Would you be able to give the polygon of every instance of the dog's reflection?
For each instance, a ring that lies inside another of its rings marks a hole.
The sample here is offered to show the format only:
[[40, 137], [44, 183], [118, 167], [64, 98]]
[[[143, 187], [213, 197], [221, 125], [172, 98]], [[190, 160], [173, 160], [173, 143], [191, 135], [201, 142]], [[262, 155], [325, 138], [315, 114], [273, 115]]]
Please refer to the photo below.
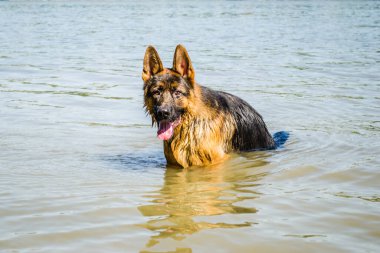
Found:
[[[145, 247], [152, 247], [167, 238], [177, 240], [181, 240], [192, 234], [204, 229], [219, 228], [232, 228], [250, 226], [253, 222], [245, 221], [238, 223], [229, 223], [220, 221], [222, 217], [218, 219], [216, 216], [224, 214], [240, 214], [257, 213], [256, 209], [252, 207], [244, 207], [245, 203], [253, 203], [248, 201], [259, 197], [260, 193], [256, 191], [260, 179], [267, 174], [265, 157], [244, 157], [240, 156], [230, 160], [225, 163], [206, 168], [180, 169], [172, 167], [167, 167], [165, 174], [163, 187], [158, 192], [152, 192], [150, 196], [152, 204], [138, 207], [139, 211], [145, 216], [149, 216], [151, 220], [141, 226], [157, 233], [152, 236]], [[209, 216], [214, 216], [213, 220]]]

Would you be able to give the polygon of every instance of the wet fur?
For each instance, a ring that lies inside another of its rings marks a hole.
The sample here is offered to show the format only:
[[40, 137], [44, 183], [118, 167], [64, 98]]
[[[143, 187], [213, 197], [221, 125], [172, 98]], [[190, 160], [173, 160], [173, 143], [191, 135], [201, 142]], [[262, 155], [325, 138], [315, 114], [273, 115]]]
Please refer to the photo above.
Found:
[[[148, 114], [152, 116], [152, 124], [157, 123], [156, 109], [165, 106], [170, 108], [173, 120], [180, 117], [181, 123], [175, 128], [172, 138], [164, 142], [164, 153], [168, 163], [186, 167], [195, 165], [202, 166], [218, 162], [226, 158], [227, 154], [234, 151], [244, 151], [275, 148], [275, 144], [272, 137], [269, 133], [261, 116], [245, 101], [231, 94], [204, 87], [196, 83], [194, 79], [194, 71], [189, 57], [185, 48], [179, 44], [176, 49], [172, 69], [164, 68], [154, 47], [148, 47], [144, 60], [143, 78], [144, 82], [144, 105]], [[175, 96], [177, 89], [181, 93], [180, 97]], [[156, 95], [159, 88], [160, 96]]]

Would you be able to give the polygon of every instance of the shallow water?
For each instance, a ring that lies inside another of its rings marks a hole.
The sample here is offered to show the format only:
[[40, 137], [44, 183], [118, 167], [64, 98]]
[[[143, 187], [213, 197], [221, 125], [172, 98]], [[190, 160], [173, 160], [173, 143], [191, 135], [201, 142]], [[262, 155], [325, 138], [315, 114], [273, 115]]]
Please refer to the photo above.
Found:
[[[0, 252], [13, 252], [378, 252], [380, 245], [380, 157], [380, 77], [379, 73], [380, 1], [272, 1], [164, 2], [142, 1], [131, 3], [83, 1], [77, 3], [0, 1]], [[161, 144], [142, 109], [142, 59], [147, 45], [154, 43], [166, 67], [170, 66], [175, 47], [179, 42], [186, 46], [193, 61], [198, 82], [209, 87], [230, 92], [245, 99], [263, 115], [271, 132], [285, 130], [290, 132], [290, 139], [281, 150], [234, 155], [225, 163], [206, 168], [178, 169], [166, 167]]]

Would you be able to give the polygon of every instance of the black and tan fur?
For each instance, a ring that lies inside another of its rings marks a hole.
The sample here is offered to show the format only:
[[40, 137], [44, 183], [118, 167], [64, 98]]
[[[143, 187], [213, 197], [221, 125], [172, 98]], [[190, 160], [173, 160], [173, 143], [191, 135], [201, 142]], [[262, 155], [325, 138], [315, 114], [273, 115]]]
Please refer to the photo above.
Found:
[[152, 45], [148, 47], [145, 54], [142, 77], [144, 82], [144, 105], [148, 113], [152, 118], [152, 123], [158, 124], [163, 121], [176, 123], [172, 137], [164, 142], [164, 151], [167, 162], [184, 167], [196, 165], [200, 166], [215, 163], [224, 159], [228, 153], [235, 151], [244, 151], [274, 148], [275, 144], [273, 138], [269, 133], [261, 116], [246, 102], [238, 97], [225, 92], [215, 91], [197, 84], [194, 79], [195, 73], [189, 56], [186, 50], [182, 45], [178, 45], [175, 51], [172, 68], [164, 68], [157, 52]]

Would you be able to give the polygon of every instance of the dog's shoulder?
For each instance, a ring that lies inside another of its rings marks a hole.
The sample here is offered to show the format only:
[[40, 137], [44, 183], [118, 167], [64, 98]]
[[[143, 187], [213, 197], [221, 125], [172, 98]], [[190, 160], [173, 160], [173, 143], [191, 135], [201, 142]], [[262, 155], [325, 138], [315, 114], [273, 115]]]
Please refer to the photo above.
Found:
[[239, 97], [229, 93], [221, 91], [218, 91], [202, 86], [202, 102], [211, 109], [216, 110], [220, 113], [231, 115], [235, 125], [236, 129], [232, 139], [232, 145], [233, 149], [243, 151], [248, 150], [273, 148], [274, 144], [273, 139], [266, 127], [266, 126], [262, 117], [249, 103]]

